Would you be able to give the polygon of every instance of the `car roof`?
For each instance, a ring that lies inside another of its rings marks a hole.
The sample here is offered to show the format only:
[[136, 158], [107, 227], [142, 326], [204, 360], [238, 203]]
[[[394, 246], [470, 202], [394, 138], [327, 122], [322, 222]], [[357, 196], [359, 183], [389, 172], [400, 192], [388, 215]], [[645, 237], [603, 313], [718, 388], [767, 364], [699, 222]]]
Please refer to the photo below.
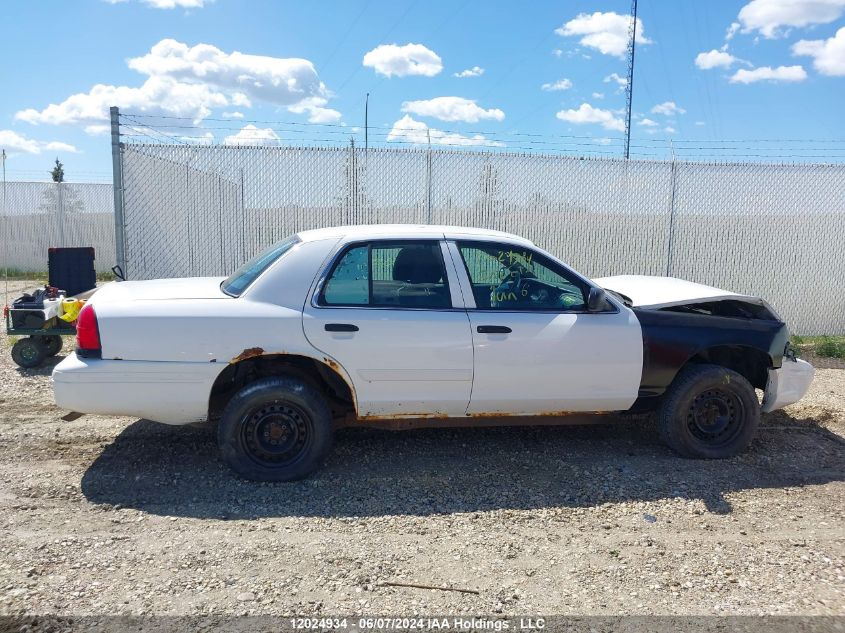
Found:
[[494, 239], [533, 245], [530, 240], [511, 233], [488, 229], [442, 225], [410, 224], [373, 224], [369, 225], [356, 225], [329, 227], [304, 231], [297, 234], [302, 241], [312, 241], [333, 238], [342, 237], [349, 241], [371, 238], [379, 238], [442, 237], [457, 239], [463, 238]]

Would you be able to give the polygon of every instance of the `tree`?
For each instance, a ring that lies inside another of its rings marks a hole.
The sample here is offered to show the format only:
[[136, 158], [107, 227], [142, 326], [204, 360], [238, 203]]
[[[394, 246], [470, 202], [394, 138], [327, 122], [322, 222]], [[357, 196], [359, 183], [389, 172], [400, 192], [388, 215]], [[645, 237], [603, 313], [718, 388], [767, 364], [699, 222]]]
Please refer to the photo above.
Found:
[[60, 183], [64, 181], [64, 175], [63, 164], [56, 157], [55, 163], [55, 167], [52, 169], [51, 174], [53, 182]]

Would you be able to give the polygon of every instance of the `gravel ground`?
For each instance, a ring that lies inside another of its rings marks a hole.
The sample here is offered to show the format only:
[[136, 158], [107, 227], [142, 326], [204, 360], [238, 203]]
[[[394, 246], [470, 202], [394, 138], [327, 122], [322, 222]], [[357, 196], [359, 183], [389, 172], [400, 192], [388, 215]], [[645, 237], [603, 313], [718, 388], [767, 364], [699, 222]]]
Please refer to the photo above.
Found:
[[[236, 479], [219, 461], [209, 429], [165, 426], [134, 419], [92, 416], [65, 423], [51, 399], [50, 364], [38, 370], [20, 371], [9, 358], [9, 339], [3, 334], [0, 345], [0, 614], [102, 615], [107, 614], [443, 614], [766, 614], [845, 615], [845, 440], [845, 370], [820, 369], [809, 396], [801, 403], [765, 417], [752, 450], [727, 462], [684, 461], [661, 445], [649, 421], [619, 426], [416, 431], [397, 433], [353, 429], [341, 432], [327, 465], [312, 479], [292, 484], [255, 484]], [[477, 594], [382, 585], [391, 581], [476, 590]]]

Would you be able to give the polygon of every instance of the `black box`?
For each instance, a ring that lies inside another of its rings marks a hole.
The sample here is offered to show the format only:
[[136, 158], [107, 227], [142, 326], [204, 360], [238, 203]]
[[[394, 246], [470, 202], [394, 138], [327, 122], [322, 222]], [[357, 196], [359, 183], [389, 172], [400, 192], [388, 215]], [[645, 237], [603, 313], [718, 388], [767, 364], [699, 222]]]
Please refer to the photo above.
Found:
[[61, 248], [48, 248], [48, 265], [49, 285], [66, 291], [66, 296], [71, 297], [79, 293], [92, 289], [96, 287], [96, 273], [94, 268], [95, 252], [93, 247]]

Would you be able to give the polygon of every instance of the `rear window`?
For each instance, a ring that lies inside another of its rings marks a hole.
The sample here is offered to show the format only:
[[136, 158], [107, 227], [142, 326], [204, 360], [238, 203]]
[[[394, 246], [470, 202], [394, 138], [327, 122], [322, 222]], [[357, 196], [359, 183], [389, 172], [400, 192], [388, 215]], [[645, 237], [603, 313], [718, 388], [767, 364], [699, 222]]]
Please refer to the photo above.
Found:
[[269, 247], [243, 265], [221, 284], [222, 291], [231, 296], [235, 297], [239, 296], [271, 265], [286, 253], [290, 251], [300, 240], [294, 235]]

